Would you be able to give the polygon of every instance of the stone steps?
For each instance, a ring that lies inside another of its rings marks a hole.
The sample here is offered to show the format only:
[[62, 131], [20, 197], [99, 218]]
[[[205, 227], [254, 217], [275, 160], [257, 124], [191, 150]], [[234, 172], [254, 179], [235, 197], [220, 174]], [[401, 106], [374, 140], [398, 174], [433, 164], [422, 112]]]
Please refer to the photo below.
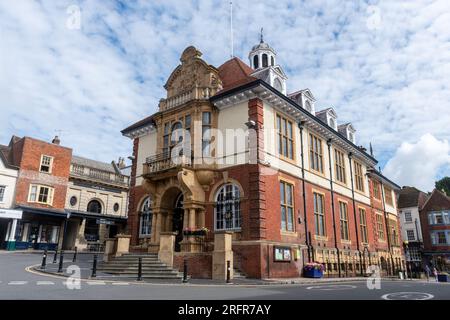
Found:
[[142, 258], [142, 278], [153, 279], [182, 279], [183, 275], [178, 271], [171, 268], [166, 265], [159, 260], [157, 254], [127, 254], [116, 258], [108, 262], [103, 262], [99, 263], [98, 270], [104, 273], [112, 274], [132, 278], [137, 277], [138, 274], [139, 258]]

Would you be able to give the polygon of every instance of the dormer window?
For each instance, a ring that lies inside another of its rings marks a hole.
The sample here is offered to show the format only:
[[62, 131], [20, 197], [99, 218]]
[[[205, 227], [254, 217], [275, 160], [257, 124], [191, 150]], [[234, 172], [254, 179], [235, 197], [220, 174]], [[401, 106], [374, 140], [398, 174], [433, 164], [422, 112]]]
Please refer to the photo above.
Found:
[[305, 108], [308, 112], [312, 113], [312, 106], [309, 100], [306, 100], [305, 104]]
[[329, 120], [329, 126], [333, 128], [334, 130], [336, 127], [336, 123], [334, 118], [330, 117]]
[[354, 138], [354, 134], [351, 132], [348, 133], [348, 138], [351, 142], [355, 143]]
[[284, 91], [283, 90], [283, 87], [281, 81], [277, 78], [275, 78], [274, 83], [274, 88], [280, 92]]

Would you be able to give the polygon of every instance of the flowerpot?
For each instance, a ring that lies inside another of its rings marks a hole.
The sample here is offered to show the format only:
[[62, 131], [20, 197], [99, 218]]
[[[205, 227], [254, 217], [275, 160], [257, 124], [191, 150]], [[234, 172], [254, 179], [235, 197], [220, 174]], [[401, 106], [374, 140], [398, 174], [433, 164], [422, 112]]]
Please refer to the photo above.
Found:
[[311, 278], [322, 278], [323, 276], [323, 272], [321, 270], [315, 269], [310, 269], [308, 270], [304, 269], [304, 277]]
[[438, 282], [449, 282], [448, 279], [449, 281], [449, 276], [445, 274], [438, 274]]

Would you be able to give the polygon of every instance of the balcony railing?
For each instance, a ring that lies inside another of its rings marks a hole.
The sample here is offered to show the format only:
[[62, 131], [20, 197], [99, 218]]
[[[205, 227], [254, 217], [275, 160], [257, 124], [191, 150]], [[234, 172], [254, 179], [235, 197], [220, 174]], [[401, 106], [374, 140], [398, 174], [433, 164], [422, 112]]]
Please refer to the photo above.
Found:
[[156, 155], [152, 156], [146, 158], [146, 162], [144, 164], [144, 174], [149, 174], [166, 170], [180, 166], [190, 166], [192, 163], [192, 158], [184, 155], [180, 155], [179, 157], [172, 158], [170, 153], [161, 153]]
[[93, 179], [103, 181], [108, 183], [121, 184], [128, 184], [129, 177], [122, 175], [113, 173], [106, 171], [101, 170], [87, 167], [82, 165], [72, 164], [70, 171], [71, 175], [81, 177]]
[[187, 102], [193, 100], [204, 99], [208, 99], [216, 93], [216, 89], [207, 87], [195, 87], [190, 90], [183, 92], [179, 94], [166, 99], [161, 99], [159, 105], [159, 110], [162, 111], [168, 110], [174, 108]]

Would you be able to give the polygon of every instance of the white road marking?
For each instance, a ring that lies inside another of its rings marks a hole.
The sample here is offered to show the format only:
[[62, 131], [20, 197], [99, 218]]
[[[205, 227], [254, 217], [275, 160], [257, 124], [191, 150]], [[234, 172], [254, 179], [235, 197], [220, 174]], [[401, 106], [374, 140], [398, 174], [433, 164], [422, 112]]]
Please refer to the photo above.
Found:
[[434, 296], [428, 293], [418, 292], [396, 292], [394, 293], [389, 293], [382, 296], [381, 297], [382, 299], [387, 300], [428, 300], [434, 298]]
[[23, 285], [28, 283], [28, 281], [11, 281], [7, 284], [10, 285]]
[[51, 281], [37, 281], [37, 283], [35, 284], [40, 285], [54, 285], [55, 283]]
[[129, 283], [127, 282], [113, 282], [112, 285], [129, 285]]
[[357, 287], [353, 285], [323, 285], [321, 286], [312, 286], [305, 288], [309, 290], [313, 289], [329, 291], [330, 290], [341, 290], [354, 289]]
[[106, 285], [106, 282], [102, 281], [90, 281], [86, 282], [88, 285]]

